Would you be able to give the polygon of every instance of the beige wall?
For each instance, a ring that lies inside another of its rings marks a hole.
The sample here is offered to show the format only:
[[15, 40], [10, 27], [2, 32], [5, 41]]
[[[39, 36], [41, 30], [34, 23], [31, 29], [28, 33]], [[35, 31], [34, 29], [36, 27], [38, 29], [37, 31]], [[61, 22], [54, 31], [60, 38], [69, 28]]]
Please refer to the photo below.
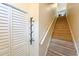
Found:
[[30, 15], [31, 16], [35, 18], [36, 19], [40, 18], [39, 17], [39, 4], [37, 3], [12, 3], [10, 4], [16, 7], [29, 13]]
[[[67, 4], [67, 16], [69, 23], [71, 27], [72, 32], [74, 37], [74, 39], [76, 42], [76, 43], [78, 50], [79, 51], [79, 3], [75, 3], [77, 4], [73, 3], [71, 4]], [[78, 51], [78, 55], [79, 53]]]
[[56, 15], [55, 16], [56, 10], [57, 9], [53, 7], [53, 4], [41, 4], [43, 3], [39, 4], [39, 29], [40, 33], [39, 31], [40, 35], [39, 37], [41, 41], [44, 36], [49, 26], [53, 20]]
[[41, 3], [40, 5], [39, 3], [39, 35], [40, 43], [39, 48], [40, 46], [39, 51], [40, 55], [45, 55], [48, 47], [49, 42], [50, 42], [53, 29], [52, 27], [53, 25], [52, 24], [55, 19], [56, 13], [56, 9], [57, 5], [55, 4], [45, 4]]

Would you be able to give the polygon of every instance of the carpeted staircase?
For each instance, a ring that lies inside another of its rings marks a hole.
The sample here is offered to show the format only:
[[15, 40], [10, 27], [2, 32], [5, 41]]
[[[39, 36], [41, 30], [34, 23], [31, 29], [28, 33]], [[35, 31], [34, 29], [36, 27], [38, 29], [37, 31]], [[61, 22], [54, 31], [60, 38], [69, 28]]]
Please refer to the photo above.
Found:
[[50, 43], [47, 54], [47, 56], [73, 56], [77, 55], [76, 49], [74, 45], [72, 37], [70, 31], [69, 26], [67, 22], [66, 16], [59, 16], [55, 25], [55, 26], [53, 34], [53, 38]]
[[55, 38], [63, 40], [63, 39], [67, 41], [71, 41], [70, 42], [72, 41], [72, 37], [70, 31], [69, 26], [67, 22], [66, 16], [62, 16], [58, 17], [54, 30], [53, 37], [54, 38]]

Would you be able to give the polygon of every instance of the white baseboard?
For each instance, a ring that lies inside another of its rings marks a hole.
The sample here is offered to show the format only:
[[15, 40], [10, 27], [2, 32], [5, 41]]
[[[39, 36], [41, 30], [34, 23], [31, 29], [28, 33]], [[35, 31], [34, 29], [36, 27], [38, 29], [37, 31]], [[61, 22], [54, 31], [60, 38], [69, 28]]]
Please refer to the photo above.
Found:
[[49, 31], [52, 26], [53, 23], [55, 19], [54, 19], [49, 26], [43, 38], [40, 43], [42, 45], [45, 40], [46, 37]]
[[[46, 56], [50, 43], [52, 39], [52, 36], [48, 43], [46, 50], [45, 55]], [[51, 23], [53, 24], [54, 21], [55, 23], [54, 24], [56, 23], [57, 19], [58, 18], [54, 19], [55, 20]], [[55, 25], [52, 25], [51, 24], [51, 28], [53, 26], [53, 30]], [[52, 30], [52, 32], [53, 32], [53, 31]], [[52, 35], [52, 34], [51, 33], [51, 35]]]
[[50, 43], [51, 39], [50, 39], [47, 46], [46, 50], [45, 55], [46, 56]]
[[71, 28], [70, 24], [67, 17], [67, 13], [66, 16], [69, 27], [71, 34], [73, 41], [74, 42], [77, 54], [78, 55], [79, 55], [78, 52], [77, 44], [76, 44], [74, 35]]

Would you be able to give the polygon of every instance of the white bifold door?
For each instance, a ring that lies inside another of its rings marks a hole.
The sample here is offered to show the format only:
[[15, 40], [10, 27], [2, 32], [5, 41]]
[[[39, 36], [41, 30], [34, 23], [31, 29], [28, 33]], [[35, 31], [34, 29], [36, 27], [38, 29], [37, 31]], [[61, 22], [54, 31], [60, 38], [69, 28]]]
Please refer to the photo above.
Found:
[[7, 4], [3, 4], [5, 3], [1, 4], [0, 5], [0, 56], [7, 56], [5, 55], [10, 56], [8, 55], [17, 56], [25, 56], [29, 55], [29, 17], [28, 13], [25, 12], [21, 10], [11, 6]]

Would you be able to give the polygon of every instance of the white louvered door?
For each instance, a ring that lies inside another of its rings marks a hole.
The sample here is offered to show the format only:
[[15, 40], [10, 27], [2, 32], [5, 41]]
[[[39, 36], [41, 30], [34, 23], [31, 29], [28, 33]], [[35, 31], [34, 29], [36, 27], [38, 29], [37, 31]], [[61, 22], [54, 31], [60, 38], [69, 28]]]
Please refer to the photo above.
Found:
[[28, 23], [29, 19], [28, 14], [21, 11], [15, 8], [11, 8], [13, 7], [7, 5], [7, 6], [4, 4], [0, 4], [0, 57], [1, 55], [5, 55], [20, 56], [25, 56], [29, 54], [28, 45], [29, 37], [28, 39], [29, 35], [29, 21]]
[[3, 55], [1, 56], [6, 55], [10, 55], [10, 33], [9, 20], [10, 20], [9, 17], [9, 10], [8, 12], [9, 8], [7, 6], [0, 4], [0, 55]]
[[27, 34], [27, 25], [26, 27], [27, 23], [27, 22], [24, 16], [25, 16], [25, 13], [22, 12], [15, 9], [12, 9], [12, 55], [27, 55], [27, 49], [26, 51], [27, 47], [27, 36], [26, 38]]

